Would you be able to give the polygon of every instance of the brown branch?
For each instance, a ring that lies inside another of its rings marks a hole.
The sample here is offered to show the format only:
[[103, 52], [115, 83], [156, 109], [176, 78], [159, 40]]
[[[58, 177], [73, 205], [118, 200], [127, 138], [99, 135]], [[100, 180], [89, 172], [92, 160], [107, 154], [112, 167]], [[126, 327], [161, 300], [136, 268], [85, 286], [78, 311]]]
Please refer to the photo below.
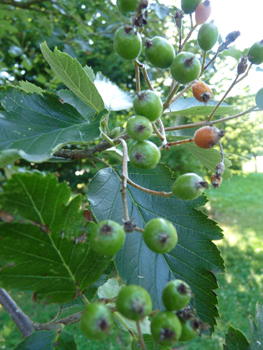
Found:
[[61, 324], [65, 325], [77, 323], [79, 321], [82, 314], [82, 312], [77, 312], [77, 313], [70, 315], [62, 319], [58, 320], [54, 322], [47, 323], [43, 324], [37, 323], [33, 324], [35, 331], [46, 330], [54, 330], [59, 329]]
[[33, 332], [33, 321], [25, 314], [23, 312], [18, 306], [8, 293], [7, 293], [5, 289], [0, 288], [0, 303], [3, 307], [9, 314], [20, 331], [24, 337], [26, 337], [30, 336]]

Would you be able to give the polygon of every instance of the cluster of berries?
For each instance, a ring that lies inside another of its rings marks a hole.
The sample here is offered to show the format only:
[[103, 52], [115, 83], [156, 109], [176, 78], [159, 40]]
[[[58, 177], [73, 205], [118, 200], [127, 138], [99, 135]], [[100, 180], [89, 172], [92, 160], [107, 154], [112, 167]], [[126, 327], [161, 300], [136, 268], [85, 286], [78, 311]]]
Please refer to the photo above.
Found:
[[114, 312], [118, 312], [126, 318], [133, 321], [142, 321], [146, 316], [152, 316], [151, 321], [151, 333], [154, 339], [159, 345], [166, 346], [172, 346], [179, 341], [189, 341], [197, 337], [202, 326], [201, 322], [194, 316], [194, 312], [188, 305], [192, 296], [190, 286], [182, 280], [173, 280], [166, 285], [162, 293], [162, 300], [166, 310], [152, 314], [152, 301], [149, 293], [143, 288], [137, 285], [131, 285], [121, 288], [116, 298], [116, 306], [111, 308], [100, 302], [94, 303], [87, 306], [81, 317], [80, 324], [83, 334], [89, 338], [99, 340], [106, 338], [112, 329], [114, 322]]

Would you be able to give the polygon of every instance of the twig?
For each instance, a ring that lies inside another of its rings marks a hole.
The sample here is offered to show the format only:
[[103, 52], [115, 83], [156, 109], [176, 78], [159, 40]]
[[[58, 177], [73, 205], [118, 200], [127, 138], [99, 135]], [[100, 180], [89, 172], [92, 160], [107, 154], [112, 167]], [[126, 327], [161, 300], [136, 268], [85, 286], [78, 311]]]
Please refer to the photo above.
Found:
[[162, 135], [158, 129], [155, 124], [155, 122], [152, 122], [152, 125], [154, 130], [156, 134], [160, 139], [162, 142], [164, 139]]
[[170, 147], [179, 145], [188, 143], [192, 143], [194, 140], [190, 138], [190, 139], [181, 140], [173, 142], [168, 142], [167, 145], [168, 146]]
[[205, 71], [216, 58], [219, 53], [218, 51], [213, 57], [204, 68], [203, 72], [204, 71]]
[[11, 297], [6, 291], [5, 289], [0, 288], [0, 303], [3, 307], [9, 314], [20, 331], [24, 337], [26, 337], [30, 336], [33, 332], [34, 331], [33, 326], [33, 321], [22, 311]]
[[128, 176], [128, 169], [127, 165], [128, 161], [128, 153], [127, 146], [126, 142], [122, 139], [118, 139], [121, 141], [123, 148], [122, 170], [122, 181], [121, 183], [122, 187], [121, 191], [122, 197], [123, 206], [124, 214], [124, 218], [125, 222], [128, 222], [129, 220], [129, 216], [127, 198], [127, 192], [126, 192]]
[[62, 319], [56, 321], [43, 324], [37, 323], [33, 324], [34, 329], [35, 331], [48, 330], [55, 330], [61, 327], [60, 325], [62, 324], [65, 325], [77, 323], [80, 319], [83, 311], [73, 314], [68, 316]]
[[197, 81], [195, 80], [191, 82], [182, 90], [172, 99], [170, 105], [174, 102], [186, 92], [186, 91]]
[[197, 28], [198, 24], [195, 24], [191, 29], [183, 42], [183, 43], [179, 49], [178, 53], [180, 53], [183, 49], [186, 43], [189, 39], [196, 28]]
[[168, 108], [169, 108], [170, 105], [173, 98], [175, 94], [179, 88], [180, 87], [180, 83], [177, 83], [171, 90], [166, 100], [163, 105], [163, 111], [164, 111]]
[[113, 140], [103, 132], [101, 130], [101, 135], [111, 146], [115, 146], [115, 144]]
[[138, 67], [142, 69], [143, 75], [146, 82], [150, 90], [154, 90], [151, 84], [150, 80], [148, 76], [147, 71], [144, 65], [137, 60], [134, 60], [135, 64], [139, 66]]
[[136, 325], [138, 333], [141, 346], [143, 350], [146, 350], [146, 347], [143, 337], [140, 326], [140, 322], [138, 321], [136, 321]]
[[171, 196], [172, 196], [172, 192], [161, 192], [148, 189], [141, 186], [135, 183], [129, 179], [127, 179], [128, 184], [129, 184], [138, 189], [149, 194], [153, 195], [167, 198]]
[[136, 91], [137, 93], [140, 92], [140, 72], [138, 64], [136, 63], [136, 59], [134, 62], [135, 67], [135, 71], [136, 85]]

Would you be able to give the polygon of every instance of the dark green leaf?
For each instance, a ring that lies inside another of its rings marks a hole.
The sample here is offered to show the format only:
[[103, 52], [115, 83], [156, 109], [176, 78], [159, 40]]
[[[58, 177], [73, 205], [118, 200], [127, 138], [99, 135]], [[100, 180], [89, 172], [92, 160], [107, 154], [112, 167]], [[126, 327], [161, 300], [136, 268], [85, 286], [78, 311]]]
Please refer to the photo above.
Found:
[[97, 89], [90, 77], [90, 73], [86, 72], [78, 61], [67, 54], [62, 52], [57, 49], [54, 50], [54, 53], [49, 49], [46, 43], [42, 43], [40, 46], [42, 52], [45, 58], [55, 73], [68, 88], [78, 97], [85, 103], [92, 108], [98, 112], [104, 109], [104, 102]]
[[[97, 281], [109, 263], [112, 257], [101, 256], [89, 249], [89, 245], [85, 240], [85, 235], [78, 244], [75, 240], [85, 232], [83, 211], [79, 211], [81, 197], [77, 196], [70, 200], [70, 188], [64, 183], [58, 184], [57, 178], [49, 174], [45, 177], [38, 173], [30, 174], [26, 173], [13, 176], [8, 182], [0, 196], [0, 205], [3, 210], [15, 216], [16, 220], [22, 220], [22, 223], [1, 223], [1, 233], [0, 260], [7, 262], [7, 266], [0, 271], [0, 282], [3, 287], [21, 290], [29, 290], [34, 292], [41, 298], [45, 298], [49, 302], [67, 303], [77, 297], [79, 292], [83, 292]], [[94, 223], [90, 223], [85, 227], [88, 234]]]
[[230, 323], [228, 326], [228, 333], [226, 334], [225, 343], [223, 346], [223, 349], [226, 350], [252, 350], [249, 345], [249, 343], [247, 339], [243, 333], [239, 330], [234, 328]]
[[248, 321], [249, 319], [250, 334], [251, 342], [250, 347], [251, 345], [251, 350], [257, 350], [261, 348], [263, 344], [263, 307], [262, 303], [257, 303], [256, 306], [255, 319], [250, 315], [249, 314]]
[[[70, 105], [61, 103], [55, 95], [48, 93], [43, 93], [43, 96], [35, 93], [29, 94], [12, 87], [0, 87], [0, 100], [6, 111], [0, 111], [0, 150], [7, 150], [14, 149], [19, 153], [20, 157], [27, 159], [28, 161], [41, 162], [50, 158], [51, 154], [66, 144], [71, 143], [84, 143], [89, 142], [100, 135], [99, 126], [100, 120], [99, 115], [95, 120], [90, 123], [82, 116], [78, 113], [76, 109]], [[5, 158], [5, 152], [1, 155]]]
[[[203, 321], [209, 323], [213, 329], [218, 312], [216, 306], [218, 302], [213, 290], [218, 288], [216, 279], [211, 271], [224, 271], [223, 259], [213, 241], [223, 238], [221, 231], [215, 223], [207, 218], [205, 214], [194, 208], [206, 204], [203, 195], [194, 201], [181, 201], [172, 196], [168, 198], [153, 196], [128, 185], [128, 205], [130, 218], [135, 218], [134, 221], [139, 227], [143, 228], [146, 222], [155, 217], [162, 217], [171, 221], [176, 227], [179, 238], [178, 244], [170, 253], [162, 255], [154, 253], [147, 248], [140, 233], [136, 232], [126, 235], [126, 240], [124, 246], [116, 255], [116, 265], [121, 277], [127, 284], [139, 284], [150, 292], [153, 302], [154, 309], [164, 309], [161, 299], [162, 291], [167, 282], [175, 278], [180, 278], [184, 280], [191, 286], [194, 296], [192, 304]], [[111, 168], [100, 170], [95, 176], [89, 185], [88, 196], [93, 214], [98, 221], [109, 219], [122, 223], [123, 215], [122, 199], [120, 191], [121, 187], [120, 173]], [[169, 169], [159, 164], [154, 170], [140, 170], [129, 166], [129, 175], [131, 180], [144, 187], [157, 191], [170, 192], [173, 182]]]

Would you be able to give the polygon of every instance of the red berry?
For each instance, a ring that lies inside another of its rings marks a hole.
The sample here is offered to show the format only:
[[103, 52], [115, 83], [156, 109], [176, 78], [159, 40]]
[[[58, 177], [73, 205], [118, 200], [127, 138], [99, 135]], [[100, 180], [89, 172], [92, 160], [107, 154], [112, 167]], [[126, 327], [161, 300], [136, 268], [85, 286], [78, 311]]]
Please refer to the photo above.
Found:
[[197, 130], [194, 135], [194, 142], [197, 146], [201, 148], [206, 149], [210, 148], [217, 144], [223, 136], [224, 136], [225, 132], [224, 130], [220, 130], [217, 128], [213, 126], [206, 126]]
[[210, 16], [211, 14], [211, 4], [209, 0], [205, 0], [204, 2], [200, 3], [197, 7], [195, 12], [195, 16], [196, 24], [200, 25], [201, 24], [205, 23]]
[[192, 91], [194, 96], [198, 101], [206, 103], [212, 98], [212, 91], [209, 86], [204, 83], [205, 82], [197, 81], [192, 87]]

